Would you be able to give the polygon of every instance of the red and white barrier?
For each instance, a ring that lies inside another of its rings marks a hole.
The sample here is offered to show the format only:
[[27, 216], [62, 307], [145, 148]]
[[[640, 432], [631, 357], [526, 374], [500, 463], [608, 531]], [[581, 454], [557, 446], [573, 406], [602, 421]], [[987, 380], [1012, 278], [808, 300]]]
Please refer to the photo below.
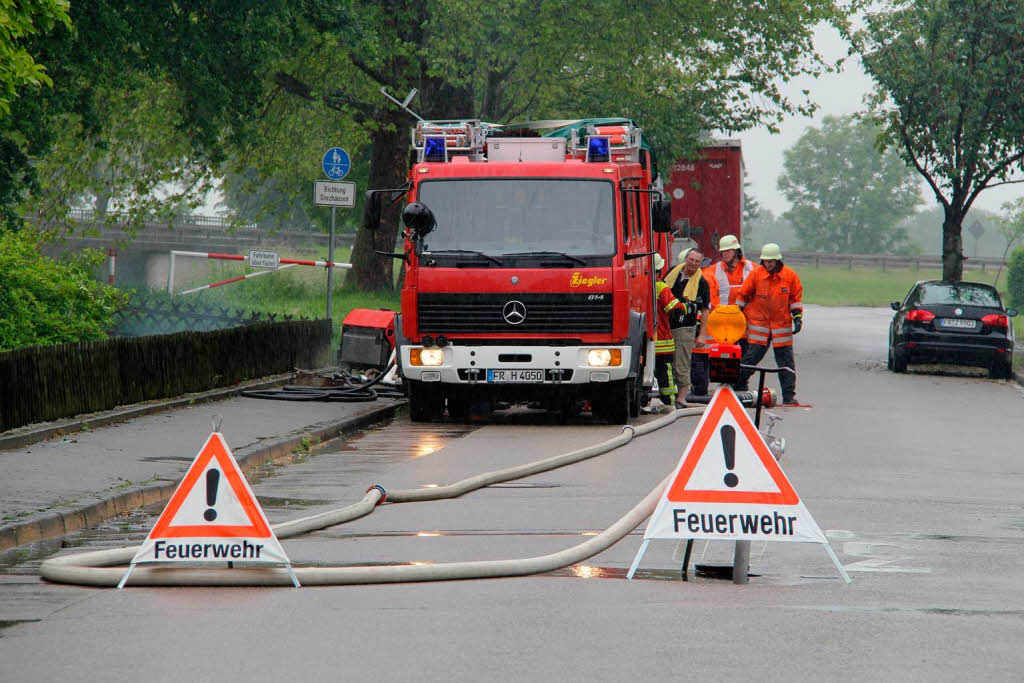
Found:
[[[274, 270], [262, 270], [232, 278], [222, 281], [208, 284], [179, 292], [180, 295], [189, 294], [208, 289], [259, 276], [269, 274], [275, 272]], [[295, 267], [298, 264], [287, 264], [281, 266], [278, 270]]]
[[[248, 264], [248, 256], [241, 254], [226, 254], [207, 252], [198, 252], [171, 250], [170, 257], [167, 292], [173, 294], [173, 287], [175, 268], [175, 257], [180, 256], [221, 260], [241, 261]], [[352, 269], [351, 263], [345, 263], [320, 260], [310, 260], [282, 258], [278, 261], [281, 265], [277, 270], [298, 266], [314, 266], [330, 268]], [[226, 280], [205, 285], [180, 292], [180, 294], [189, 294], [211, 288], [274, 272], [276, 270], [262, 270]]]

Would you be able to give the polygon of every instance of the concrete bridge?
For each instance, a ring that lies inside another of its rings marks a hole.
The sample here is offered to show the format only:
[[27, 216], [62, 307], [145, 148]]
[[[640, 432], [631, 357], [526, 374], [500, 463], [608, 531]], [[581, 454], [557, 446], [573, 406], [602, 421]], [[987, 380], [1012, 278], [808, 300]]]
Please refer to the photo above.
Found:
[[[240, 254], [252, 249], [288, 250], [312, 250], [326, 257], [329, 239], [327, 234], [311, 230], [268, 230], [256, 224], [242, 224], [220, 217], [189, 214], [139, 225], [114, 213], [98, 215], [90, 210], [75, 209], [69, 212], [70, 234], [54, 251], [60, 254], [85, 248], [103, 249], [108, 254], [108, 271], [113, 268], [113, 283], [126, 286], [148, 286], [152, 288], [166, 288], [169, 266], [169, 251], [176, 250]], [[181, 283], [209, 269], [209, 263], [193, 263], [191, 268], [183, 268], [180, 260], [175, 270], [177, 283]], [[351, 247], [356, 236], [352, 233], [335, 234], [335, 249]]]

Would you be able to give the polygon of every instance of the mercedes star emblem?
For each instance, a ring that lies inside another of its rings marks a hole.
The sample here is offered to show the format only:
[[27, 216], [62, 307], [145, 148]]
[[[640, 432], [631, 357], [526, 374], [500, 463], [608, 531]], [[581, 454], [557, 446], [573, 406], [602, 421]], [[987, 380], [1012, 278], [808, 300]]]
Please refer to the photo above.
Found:
[[963, 314], [963, 310], [960, 308], [956, 308], [955, 310], [955, 314], [959, 316]]
[[502, 314], [505, 321], [511, 325], [517, 325], [523, 322], [526, 316], [526, 306], [521, 302], [513, 299], [505, 304]]

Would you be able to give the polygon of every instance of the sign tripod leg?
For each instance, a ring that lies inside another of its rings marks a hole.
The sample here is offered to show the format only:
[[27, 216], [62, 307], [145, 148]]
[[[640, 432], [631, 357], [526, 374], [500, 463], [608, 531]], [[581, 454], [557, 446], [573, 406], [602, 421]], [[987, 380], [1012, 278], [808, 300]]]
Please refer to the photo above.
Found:
[[640, 561], [648, 546], [650, 539], [645, 539], [642, 543], [638, 552], [627, 574], [626, 578], [630, 580], [632, 579], [635, 572], [638, 567]]
[[122, 589], [136, 565], [133, 561], [119, 583], [117, 587], [118, 591]]
[[292, 581], [293, 585], [297, 588], [301, 587], [293, 568], [291, 564], [286, 565], [286, 566]]
[[682, 581], [688, 581], [688, 567], [690, 560], [694, 540], [692, 539], [687, 539], [686, 544], [681, 571], [681, 577]]
[[749, 584], [749, 571], [750, 541], [736, 541], [735, 545], [733, 569], [733, 584]]
[[847, 584], [851, 583], [851, 579], [831, 547], [829, 543], [825, 542], [824, 546], [826, 550], [844, 581]]

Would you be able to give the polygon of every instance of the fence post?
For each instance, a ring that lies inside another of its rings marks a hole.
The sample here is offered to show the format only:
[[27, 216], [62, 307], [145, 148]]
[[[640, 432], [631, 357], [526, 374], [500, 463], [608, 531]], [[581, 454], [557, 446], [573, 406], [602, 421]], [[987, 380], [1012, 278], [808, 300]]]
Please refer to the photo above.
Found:
[[820, 257], [816, 254], [814, 260], [815, 265], [815, 269], [820, 269]]
[[881, 269], [883, 273], [886, 272], [886, 258], [883, 256], [881, 260]]
[[848, 270], [852, 272], [853, 266], [853, 256], [851, 255], [849, 256], [848, 265]]

